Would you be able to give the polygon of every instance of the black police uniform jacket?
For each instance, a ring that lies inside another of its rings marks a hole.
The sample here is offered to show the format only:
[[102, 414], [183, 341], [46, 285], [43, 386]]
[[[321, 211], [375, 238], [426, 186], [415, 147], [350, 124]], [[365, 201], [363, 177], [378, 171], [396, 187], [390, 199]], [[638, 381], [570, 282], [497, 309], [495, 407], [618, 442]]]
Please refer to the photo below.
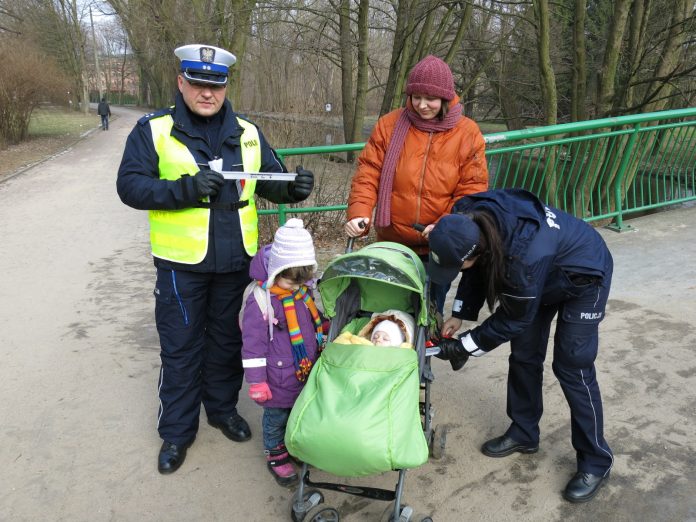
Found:
[[[220, 111], [211, 118], [203, 118], [192, 113], [185, 104], [182, 95], [178, 94], [173, 107], [146, 115], [139, 120], [128, 137], [117, 178], [117, 191], [122, 201], [133, 208], [143, 210], [171, 210], [195, 207], [198, 201], [192, 176], [186, 176], [174, 181], [159, 179], [158, 160], [149, 123], [151, 119], [170, 114], [174, 121], [171, 134], [187, 147], [201, 168], [207, 168], [210, 160], [222, 158], [222, 171], [243, 171], [240, 141], [243, 129], [238, 123], [230, 102], [226, 99]], [[155, 265], [160, 268], [201, 272], [224, 273], [248, 269], [250, 259], [244, 250], [238, 211], [211, 209], [210, 218], [208, 251], [202, 263], [193, 265], [176, 263], [154, 257]], [[289, 193], [290, 182], [282, 181], [259, 180], [256, 184], [256, 194], [274, 203], [293, 203], [298, 201]], [[262, 172], [287, 172], [286, 168], [259, 130]], [[227, 181], [211, 201], [218, 203], [233, 203], [239, 201], [239, 193], [236, 182]]]
[[[480, 350], [488, 351], [522, 333], [535, 317], [541, 304], [556, 304], [572, 298], [577, 291], [576, 281], [596, 282], [606, 275], [610, 277], [613, 264], [610, 253], [600, 234], [589, 224], [567, 213], [544, 204], [531, 193], [517, 188], [476, 193], [461, 199], [453, 206], [452, 214], [486, 210], [495, 217], [503, 243], [506, 283], [498, 298], [499, 303], [493, 314], [470, 333]], [[475, 266], [463, 271], [453, 306], [453, 316], [464, 320], [475, 321], [485, 301], [485, 285], [480, 266]]]

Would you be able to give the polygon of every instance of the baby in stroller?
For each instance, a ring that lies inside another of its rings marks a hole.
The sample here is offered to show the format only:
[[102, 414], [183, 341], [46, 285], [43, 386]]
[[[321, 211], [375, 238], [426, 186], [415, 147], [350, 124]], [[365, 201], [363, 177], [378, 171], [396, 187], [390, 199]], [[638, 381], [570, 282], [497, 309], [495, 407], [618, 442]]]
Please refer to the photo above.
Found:
[[[295, 522], [310, 520], [338, 520], [338, 510], [322, 506], [323, 496], [309, 487], [327, 489], [391, 503], [387, 508], [392, 520], [425, 521], [429, 517], [414, 517], [412, 508], [401, 503], [406, 471], [426, 463], [432, 448], [434, 458], [438, 458], [444, 446], [443, 431], [433, 427], [430, 403], [430, 385], [433, 379], [426, 343], [434, 322], [429, 311], [425, 269], [417, 254], [403, 245], [387, 242], [377, 242], [336, 258], [329, 263], [318, 286], [326, 317], [331, 320], [327, 342], [292, 410], [287, 426], [285, 442], [290, 453], [304, 463], [292, 508], [292, 518]], [[361, 485], [311, 481], [309, 466], [324, 473], [355, 478], [395, 471], [400, 475], [394, 491]]]
[[367, 324], [356, 334], [347, 329], [342, 332], [334, 341], [335, 343], [399, 347], [413, 349], [415, 321], [412, 315], [399, 310], [386, 310], [388, 311], [374, 313]]

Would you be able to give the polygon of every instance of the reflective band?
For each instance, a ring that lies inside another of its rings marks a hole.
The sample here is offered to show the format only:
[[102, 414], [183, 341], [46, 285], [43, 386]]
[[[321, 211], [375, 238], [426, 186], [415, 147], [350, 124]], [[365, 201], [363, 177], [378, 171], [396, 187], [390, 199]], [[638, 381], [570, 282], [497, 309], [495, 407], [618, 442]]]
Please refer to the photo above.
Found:
[[252, 368], [265, 367], [266, 365], [266, 358], [256, 358], [252, 359], [243, 359], [242, 362], [243, 368]]
[[471, 336], [471, 334], [467, 334], [464, 338], [461, 339], [461, 342], [464, 348], [470, 355], [475, 357], [479, 357], [485, 354], [486, 352], [482, 350], [477, 346], [475, 342]]

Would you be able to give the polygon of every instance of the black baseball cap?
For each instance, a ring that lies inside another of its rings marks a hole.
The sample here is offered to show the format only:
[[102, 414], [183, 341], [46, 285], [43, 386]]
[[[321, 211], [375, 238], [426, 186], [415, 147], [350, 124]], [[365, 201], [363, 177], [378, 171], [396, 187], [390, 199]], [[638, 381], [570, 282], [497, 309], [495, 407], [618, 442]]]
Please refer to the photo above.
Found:
[[480, 229], [469, 216], [461, 214], [451, 214], [442, 218], [429, 234], [429, 240], [430, 256], [427, 270], [432, 281], [437, 284], [448, 285], [456, 278], [461, 269], [463, 262], [476, 255], [480, 244]]

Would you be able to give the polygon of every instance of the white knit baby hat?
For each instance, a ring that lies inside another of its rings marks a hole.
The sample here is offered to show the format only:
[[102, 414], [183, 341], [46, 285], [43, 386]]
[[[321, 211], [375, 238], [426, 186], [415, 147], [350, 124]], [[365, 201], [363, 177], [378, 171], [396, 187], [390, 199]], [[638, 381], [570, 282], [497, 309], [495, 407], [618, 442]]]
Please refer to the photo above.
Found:
[[397, 323], [393, 321], [389, 320], [383, 320], [376, 325], [373, 330], [372, 335], [373, 335], [377, 332], [383, 332], [387, 334], [390, 338], [390, 342], [393, 346], [397, 346], [401, 345], [404, 341], [404, 337], [403, 333]]
[[317, 270], [317, 265], [313, 241], [309, 232], [304, 228], [302, 219], [292, 218], [276, 231], [270, 252], [267, 269], [268, 273], [268, 286], [273, 285], [276, 277], [284, 270], [291, 267], [312, 266]]

